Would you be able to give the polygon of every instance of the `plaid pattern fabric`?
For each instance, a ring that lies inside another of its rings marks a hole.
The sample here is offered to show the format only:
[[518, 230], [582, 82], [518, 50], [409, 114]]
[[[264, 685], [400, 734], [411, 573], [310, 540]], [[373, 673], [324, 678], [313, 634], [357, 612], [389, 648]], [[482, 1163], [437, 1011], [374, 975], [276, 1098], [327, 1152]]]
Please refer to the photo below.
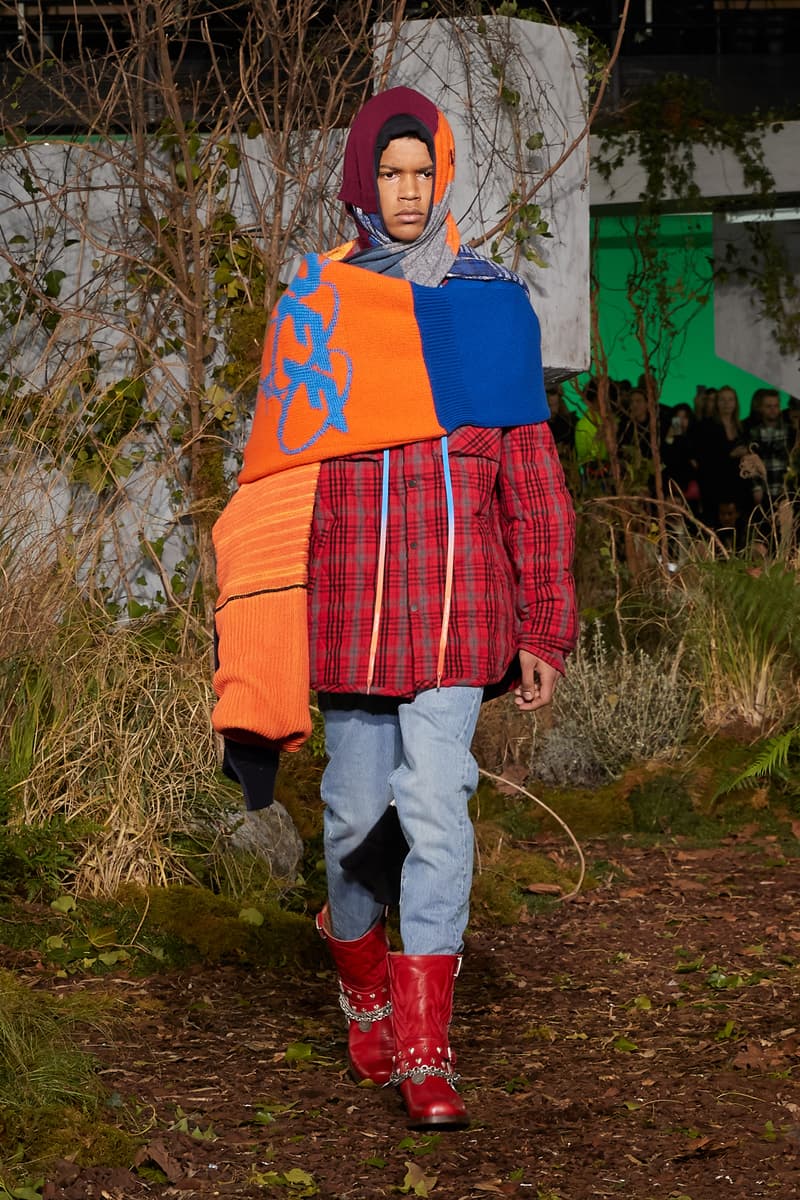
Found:
[[[453, 598], [443, 685], [481, 686], [501, 680], [519, 647], [529, 650], [560, 669], [578, 634], [572, 570], [574, 514], [549, 426], [544, 423], [509, 429], [462, 427], [448, 441], [455, 503], [455, 560]], [[364, 453], [321, 464], [309, 553], [309, 626], [312, 688], [330, 692], [365, 692], [378, 557], [382, 453]], [[390, 450], [389, 509], [385, 589], [373, 693], [408, 697], [435, 685], [446, 567], [447, 524], [441, 442], [423, 441]]]
[[784, 480], [789, 466], [790, 446], [790, 432], [787, 426], [782, 423], [775, 426], [762, 425], [753, 429], [750, 435], [751, 443], [757, 445], [757, 451], [765, 466], [767, 492], [772, 499], [778, 499], [784, 492]]

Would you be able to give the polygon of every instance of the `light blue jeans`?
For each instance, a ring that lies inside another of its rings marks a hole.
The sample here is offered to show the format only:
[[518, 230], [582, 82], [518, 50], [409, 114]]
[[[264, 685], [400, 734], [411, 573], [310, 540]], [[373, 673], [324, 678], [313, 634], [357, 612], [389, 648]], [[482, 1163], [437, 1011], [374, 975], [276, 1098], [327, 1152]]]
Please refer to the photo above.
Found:
[[473, 864], [473, 832], [467, 805], [478, 784], [478, 768], [470, 749], [483, 695], [481, 687], [447, 687], [423, 692], [410, 701], [390, 702], [371, 708], [341, 707], [344, 697], [336, 696], [336, 707], [326, 707], [325, 697], [319, 697], [325, 720], [327, 763], [321, 785], [324, 813], [324, 842], [332, 931], [336, 938], [351, 940], [362, 936], [383, 911], [370, 892], [341, 869], [340, 862], [361, 843], [393, 798], [409, 850], [403, 866], [400, 899], [400, 931], [406, 955], [459, 954], [468, 917]]

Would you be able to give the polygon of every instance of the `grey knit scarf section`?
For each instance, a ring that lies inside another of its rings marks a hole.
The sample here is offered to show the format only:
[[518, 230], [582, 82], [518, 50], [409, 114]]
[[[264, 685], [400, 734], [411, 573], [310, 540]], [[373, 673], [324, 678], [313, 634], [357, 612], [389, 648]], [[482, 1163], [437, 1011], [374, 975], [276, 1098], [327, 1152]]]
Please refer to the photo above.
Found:
[[351, 264], [382, 274], [404, 279], [423, 286], [438, 287], [450, 270], [456, 258], [456, 254], [447, 243], [447, 220], [451, 187], [448, 187], [443, 199], [432, 208], [425, 230], [415, 241], [409, 243], [392, 240], [386, 232], [381, 221], [373, 215], [364, 212], [356, 206], [352, 206], [352, 212], [358, 224], [368, 232], [371, 244], [369, 248], [359, 252], [348, 260]]

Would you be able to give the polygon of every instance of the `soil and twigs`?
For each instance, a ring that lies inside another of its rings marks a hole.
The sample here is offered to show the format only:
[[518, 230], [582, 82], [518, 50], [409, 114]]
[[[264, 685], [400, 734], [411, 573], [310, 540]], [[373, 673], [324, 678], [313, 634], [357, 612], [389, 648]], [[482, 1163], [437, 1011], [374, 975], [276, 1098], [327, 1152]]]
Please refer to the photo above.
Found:
[[352, 1083], [344, 1062], [344, 1029], [331, 972], [320, 948], [320, 969], [263, 972], [240, 963], [169, 971], [140, 979], [126, 974], [60, 979], [28, 953], [0, 956], [38, 989], [110, 988], [123, 996], [127, 1015], [110, 1040], [88, 1040], [113, 1101], [137, 1112], [141, 1146], [129, 1166], [82, 1166], [62, 1158], [45, 1173], [44, 1200], [320, 1196], [356, 1200], [405, 1195], [464, 1200], [495, 1195], [557, 1200], [622, 1197], [626, 1200], [791, 1200], [800, 1185], [800, 861], [783, 851], [776, 839], [738, 835], [712, 848], [584, 844], [598, 884], [569, 903], [522, 914], [515, 928], [470, 930], [451, 1032], [473, 1125], [467, 1132], [408, 1133], [397, 1092]]

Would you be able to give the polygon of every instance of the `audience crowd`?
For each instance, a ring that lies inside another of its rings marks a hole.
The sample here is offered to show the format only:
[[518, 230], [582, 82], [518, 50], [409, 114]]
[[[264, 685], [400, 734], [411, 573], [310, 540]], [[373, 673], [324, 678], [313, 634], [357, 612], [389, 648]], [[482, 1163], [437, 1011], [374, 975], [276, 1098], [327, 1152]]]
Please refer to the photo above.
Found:
[[715, 531], [724, 545], [735, 550], [754, 540], [768, 543], [776, 537], [796, 536], [800, 457], [800, 398], [792, 397], [782, 412], [779, 391], [764, 387], [753, 392], [746, 417], [742, 414], [737, 390], [728, 385], [698, 388], [692, 403], [680, 403], [673, 407], [657, 404], [653, 415], [642, 380], [636, 387], [628, 381], [609, 381], [605, 409], [609, 416], [604, 430], [597, 380], [590, 379], [579, 398], [581, 412], [567, 404], [561, 384], [548, 387], [552, 431], [569, 476], [585, 491], [611, 491], [615, 483], [610, 454], [616, 453], [626, 490], [657, 496], [654, 442], [658, 448], [664, 497], [680, 500], [701, 524]]

